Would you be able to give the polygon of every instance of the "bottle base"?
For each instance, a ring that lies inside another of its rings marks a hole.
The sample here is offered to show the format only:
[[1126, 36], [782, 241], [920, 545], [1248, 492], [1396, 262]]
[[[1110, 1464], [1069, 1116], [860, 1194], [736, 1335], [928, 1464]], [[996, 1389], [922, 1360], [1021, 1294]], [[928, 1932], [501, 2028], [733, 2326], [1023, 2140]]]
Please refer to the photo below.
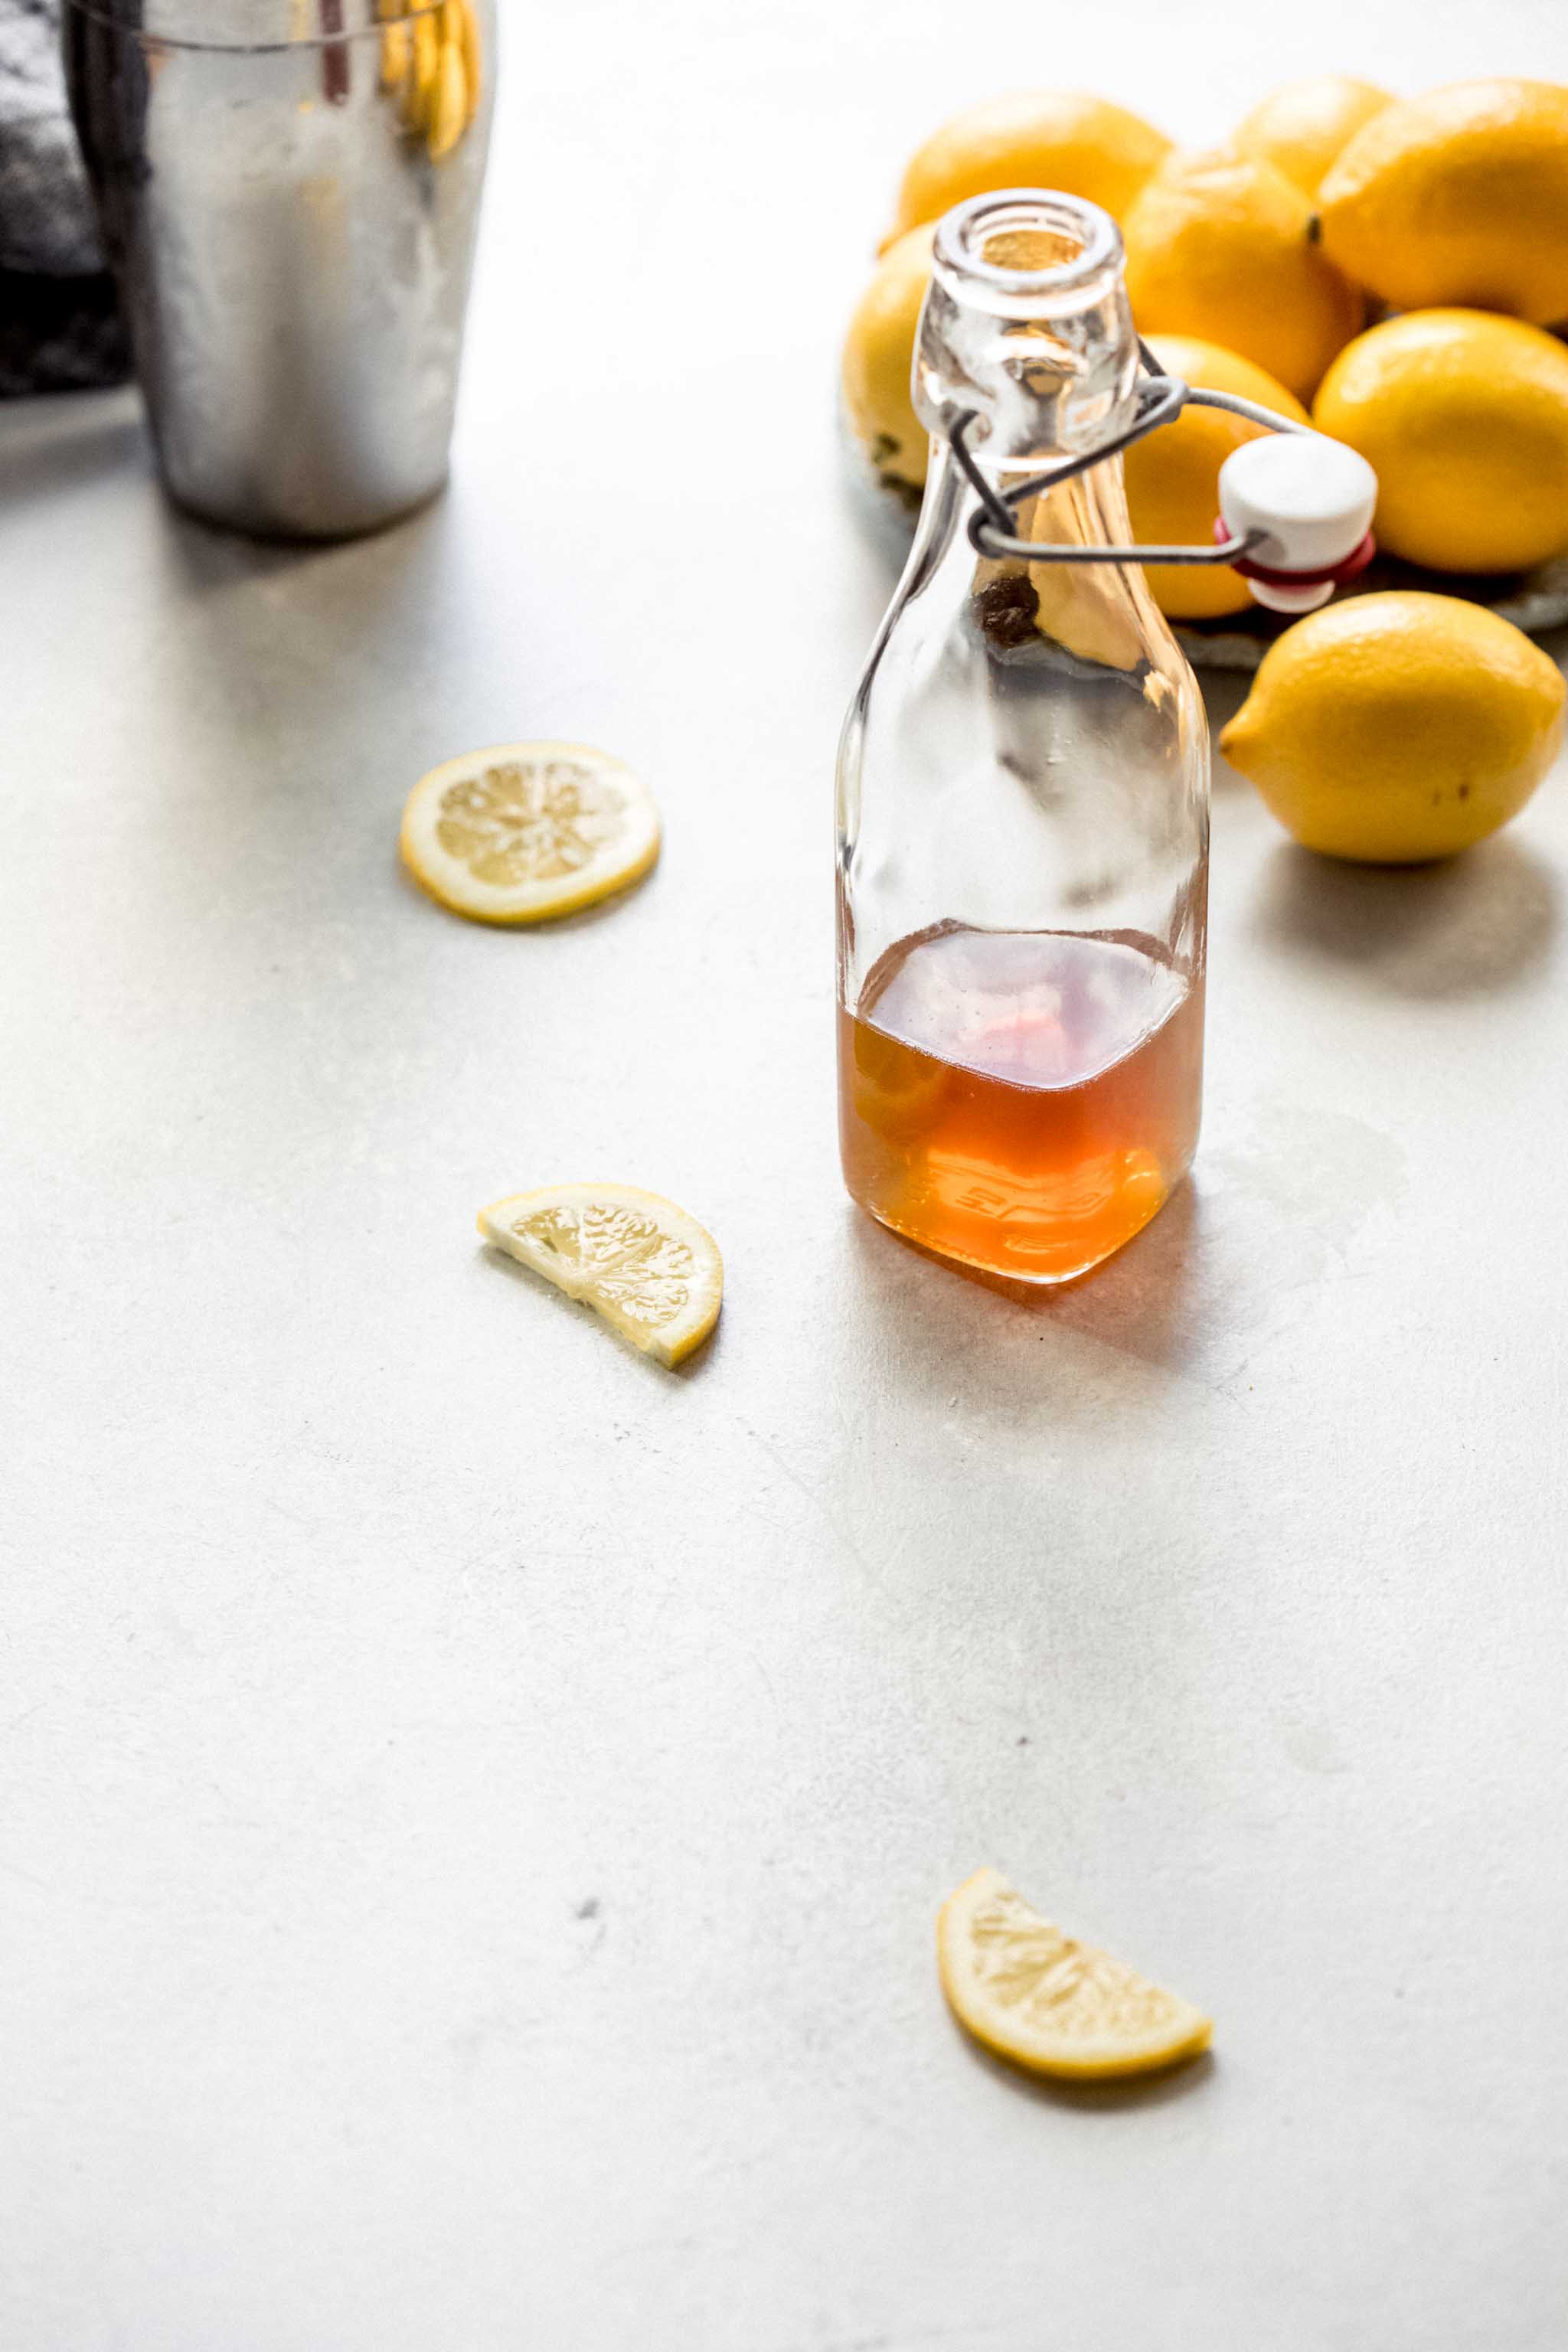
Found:
[[897, 1216], [850, 1192], [856, 1207], [886, 1230], [925, 1254], [960, 1267], [1031, 1287], [1047, 1289], [1080, 1280], [1108, 1262], [1148, 1227], [1184, 1180], [1184, 1170], [1138, 1218], [1111, 1238], [1100, 1237], [1092, 1245], [1086, 1241], [1020, 1241], [1016, 1247], [1004, 1244], [993, 1252], [967, 1249], [913, 1223], [901, 1223]]

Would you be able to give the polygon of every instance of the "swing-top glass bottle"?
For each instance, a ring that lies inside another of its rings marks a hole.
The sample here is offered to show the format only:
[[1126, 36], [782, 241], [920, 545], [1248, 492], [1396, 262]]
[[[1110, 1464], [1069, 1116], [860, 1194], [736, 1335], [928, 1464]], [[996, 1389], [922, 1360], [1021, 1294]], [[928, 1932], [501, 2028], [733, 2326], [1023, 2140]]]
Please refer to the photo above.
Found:
[[[971, 199], [940, 223], [915, 361], [915, 404], [933, 436], [931, 467], [914, 546], [847, 721], [839, 768], [839, 1063], [845, 1180], [858, 1203], [901, 1234], [951, 1258], [1038, 1284], [1080, 1276], [1130, 1239], [1159, 1209], [1191, 1162], [1199, 1124], [1205, 945], [1208, 750], [1202, 697], [1134, 562], [1068, 563], [986, 555], [970, 539], [982, 499], [955, 460], [947, 436], [958, 420], [985, 480], [1002, 492], [1110, 438], [1131, 419], [1138, 360], [1114, 223], [1096, 207], [1058, 194], [1017, 191]], [[1011, 534], [1034, 545], [1126, 543], [1131, 536], [1118, 456], [1020, 500]]]

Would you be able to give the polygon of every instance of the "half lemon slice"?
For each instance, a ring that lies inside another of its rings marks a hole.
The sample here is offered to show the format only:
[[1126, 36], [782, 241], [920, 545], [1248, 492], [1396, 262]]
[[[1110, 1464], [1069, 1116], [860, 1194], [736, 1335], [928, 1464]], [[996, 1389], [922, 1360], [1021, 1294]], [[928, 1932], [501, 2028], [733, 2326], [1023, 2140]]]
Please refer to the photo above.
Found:
[[669, 1367], [678, 1363], [706, 1339], [718, 1319], [722, 1296], [722, 1263], [717, 1244], [704, 1228], [671, 1201], [637, 1188], [610, 1184], [562, 1184], [509, 1196], [480, 1211], [478, 1221], [480, 1234], [574, 1297], [590, 1306], [636, 1347]]
[[593, 746], [542, 740], [493, 747], [450, 760], [424, 775], [408, 798], [400, 832], [400, 854], [416, 881], [443, 906], [473, 919], [496, 925], [518, 925], [562, 916], [595, 903], [641, 877], [656, 861], [661, 843], [658, 812], [648, 790], [625, 763]]
[[959, 2020], [974, 2037], [1002, 2056], [1030, 2071], [1065, 2077], [1103, 2078], [1151, 2071], [1195, 2054], [1209, 2045], [1213, 2022], [1187, 2001], [1147, 1980], [1108, 1954], [1077, 1941], [1037, 1914], [994, 1868], [980, 1869], [950, 1896], [938, 1916], [938, 1958], [943, 1992]]

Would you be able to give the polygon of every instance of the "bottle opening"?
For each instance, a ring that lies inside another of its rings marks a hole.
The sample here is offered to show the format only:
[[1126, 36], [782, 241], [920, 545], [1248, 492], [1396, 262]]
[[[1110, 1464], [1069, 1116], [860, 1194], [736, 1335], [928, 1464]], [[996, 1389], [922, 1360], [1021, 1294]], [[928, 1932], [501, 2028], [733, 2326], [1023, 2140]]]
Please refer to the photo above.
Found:
[[987, 228], [980, 241], [980, 257], [988, 266], [1017, 275], [1034, 276], [1065, 268], [1079, 257], [1083, 248], [1079, 240], [1062, 232], [1036, 226], [1005, 227]]
[[1089, 202], [1052, 191], [1008, 190], [974, 196], [948, 212], [939, 226], [936, 248], [939, 260], [965, 278], [983, 280], [1010, 297], [1048, 297], [1091, 285], [1121, 262], [1121, 234], [1109, 215]]
[[976, 419], [969, 446], [988, 463], [1041, 464], [1058, 453], [1081, 454], [1131, 410], [1138, 352], [1121, 276], [1121, 237], [1114, 221], [1096, 205], [1058, 192], [1025, 188], [978, 194], [942, 217], [934, 240], [932, 271], [917, 347], [914, 383], [917, 415], [937, 434], [962, 411]]

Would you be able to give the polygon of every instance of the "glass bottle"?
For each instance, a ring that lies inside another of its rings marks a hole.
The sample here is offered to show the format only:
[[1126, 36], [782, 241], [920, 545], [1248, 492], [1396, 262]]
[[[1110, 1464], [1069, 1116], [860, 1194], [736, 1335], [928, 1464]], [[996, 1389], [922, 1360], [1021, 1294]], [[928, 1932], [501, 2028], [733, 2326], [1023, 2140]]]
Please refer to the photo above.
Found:
[[[986, 478], [1003, 489], [1104, 441], [1131, 418], [1138, 359], [1115, 224], [1094, 205], [1055, 194], [1014, 191], [972, 198], [940, 222], [915, 361], [915, 405], [935, 437], [915, 544], [850, 709], [840, 750], [838, 814], [838, 1036], [842, 1156], [850, 1194], [884, 1224], [942, 1255], [1037, 1284], [1068, 1280], [1105, 1259], [1152, 1218], [1191, 1162], [1199, 1125], [1206, 914], [1208, 749], [1200, 692], [1135, 562], [1073, 564], [985, 557], [969, 537], [980, 502], [949, 449], [947, 426], [969, 411], [968, 444]], [[1033, 543], [1125, 544], [1131, 537], [1119, 455], [1021, 502], [1012, 535]]]

